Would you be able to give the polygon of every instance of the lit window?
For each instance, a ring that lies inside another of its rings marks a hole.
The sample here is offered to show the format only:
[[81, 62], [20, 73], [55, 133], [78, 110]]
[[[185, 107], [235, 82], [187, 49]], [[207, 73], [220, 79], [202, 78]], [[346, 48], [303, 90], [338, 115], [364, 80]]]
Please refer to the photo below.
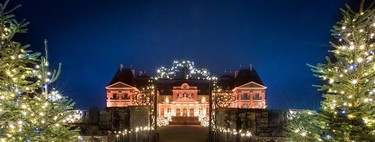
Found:
[[241, 100], [250, 100], [250, 98], [249, 94], [245, 93], [241, 95]]
[[262, 100], [262, 98], [258, 93], [254, 95], [253, 96], [253, 100]]
[[113, 94], [112, 96], [112, 100], [118, 100], [119, 98], [117, 94]]
[[122, 96], [121, 97], [122, 100], [126, 100], [130, 99], [130, 95], [129, 97], [128, 93], [126, 93]]

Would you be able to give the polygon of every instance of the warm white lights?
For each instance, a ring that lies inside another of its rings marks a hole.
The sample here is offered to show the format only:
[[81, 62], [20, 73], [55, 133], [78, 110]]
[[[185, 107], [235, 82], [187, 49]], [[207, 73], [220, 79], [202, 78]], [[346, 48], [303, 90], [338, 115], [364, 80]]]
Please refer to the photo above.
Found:
[[363, 60], [363, 58], [358, 58], [357, 61], [359, 63], [361, 63]]
[[161, 67], [157, 70], [157, 77], [154, 79], [173, 79], [177, 78], [188, 79], [205, 79], [207, 80], [216, 79], [209, 76], [210, 74], [207, 69], [199, 69], [195, 68], [195, 64], [193, 63], [195, 62], [182, 60], [183, 61], [173, 61], [173, 63], [171, 68]]
[[357, 84], [358, 82], [356, 79], [352, 80], [351, 84], [352, 83], [353, 84]]
[[362, 50], [365, 48], [365, 45], [362, 45], [358, 48]]

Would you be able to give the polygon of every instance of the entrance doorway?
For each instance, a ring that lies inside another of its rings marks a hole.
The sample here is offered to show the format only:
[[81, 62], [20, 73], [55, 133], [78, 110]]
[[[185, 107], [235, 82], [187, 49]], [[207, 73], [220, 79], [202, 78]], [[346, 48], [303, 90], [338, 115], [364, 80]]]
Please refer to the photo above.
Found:
[[176, 109], [176, 116], [181, 116], [181, 112], [180, 109]]
[[182, 114], [183, 117], [187, 117], [187, 109], [185, 109], [187, 108], [183, 109], [183, 116]]
[[190, 117], [194, 117], [194, 109], [190, 109], [190, 114], [189, 115]]

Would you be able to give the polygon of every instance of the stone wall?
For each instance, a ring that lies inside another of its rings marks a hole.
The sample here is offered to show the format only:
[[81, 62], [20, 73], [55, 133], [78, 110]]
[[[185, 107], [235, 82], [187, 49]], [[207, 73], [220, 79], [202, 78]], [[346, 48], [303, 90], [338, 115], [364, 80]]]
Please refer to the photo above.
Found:
[[246, 141], [269, 142], [282, 142], [286, 141], [286, 140], [283, 128], [287, 125], [288, 110], [276, 110], [254, 109], [221, 108], [223, 109], [216, 109], [214, 118], [215, 126], [213, 126], [214, 133], [213, 134], [214, 141], [221, 142], [242, 142]]
[[151, 126], [150, 111], [149, 107], [139, 106], [129, 107], [116, 107], [106, 108], [103, 110], [99, 110], [94, 108], [90, 109], [82, 109], [82, 118], [74, 124], [80, 128], [81, 141], [86, 142], [96, 141], [101, 142], [123, 142], [140, 141], [149, 142], [154, 141], [154, 130]]

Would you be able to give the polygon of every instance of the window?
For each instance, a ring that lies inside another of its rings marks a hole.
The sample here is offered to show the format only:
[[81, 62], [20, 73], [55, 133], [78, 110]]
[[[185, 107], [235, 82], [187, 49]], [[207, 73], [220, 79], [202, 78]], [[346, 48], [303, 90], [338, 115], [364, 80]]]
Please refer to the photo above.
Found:
[[254, 96], [253, 94], [253, 100], [262, 100], [262, 98], [257, 92]]
[[122, 100], [126, 100], [130, 99], [130, 95], [129, 97], [128, 93], [126, 93], [122, 96], [121, 97]]
[[118, 95], [114, 93], [112, 96], [112, 100], [118, 100], [119, 99]]
[[245, 93], [243, 95], [242, 93], [241, 100], [250, 100], [250, 98], [249, 94]]

